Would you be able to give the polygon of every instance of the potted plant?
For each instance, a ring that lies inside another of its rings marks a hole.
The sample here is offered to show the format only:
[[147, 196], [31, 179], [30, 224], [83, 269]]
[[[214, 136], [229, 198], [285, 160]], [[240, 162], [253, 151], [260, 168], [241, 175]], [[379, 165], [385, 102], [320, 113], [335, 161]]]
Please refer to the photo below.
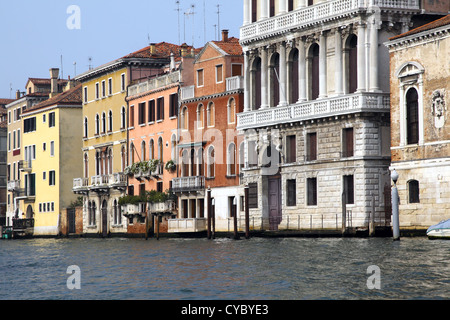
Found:
[[176, 168], [176, 166], [173, 160], [170, 160], [166, 163], [165, 168], [168, 172], [174, 172]]

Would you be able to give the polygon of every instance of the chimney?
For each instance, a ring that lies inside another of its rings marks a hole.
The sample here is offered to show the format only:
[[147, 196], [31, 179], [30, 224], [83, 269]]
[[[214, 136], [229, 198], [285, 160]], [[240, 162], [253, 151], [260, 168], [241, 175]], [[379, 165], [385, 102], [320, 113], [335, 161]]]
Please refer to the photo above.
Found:
[[228, 42], [228, 34], [229, 30], [224, 29], [223, 31], [222, 29], [222, 41], [224, 42]]
[[16, 93], [16, 100], [20, 99], [21, 95], [20, 90], [17, 90]]
[[156, 53], [156, 45], [155, 43], [151, 43], [149, 48], [150, 50], [150, 54], [152, 55]]
[[187, 55], [187, 47], [186, 43], [183, 43], [181, 46], [181, 56], [184, 57]]
[[175, 57], [173, 53], [171, 53], [170, 56], [170, 69], [171, 71], [175, 69]]
[[51, 87], [50, 98], [51, 98], [58, 94], [58, 83], [59, 69], [57, 68], [53, 68], [51, 69], [50, 69]]

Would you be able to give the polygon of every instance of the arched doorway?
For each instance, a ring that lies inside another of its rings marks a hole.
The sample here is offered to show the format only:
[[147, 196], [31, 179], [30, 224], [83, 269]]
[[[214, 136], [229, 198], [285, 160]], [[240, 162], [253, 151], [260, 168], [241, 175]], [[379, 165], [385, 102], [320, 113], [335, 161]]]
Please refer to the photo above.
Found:
[[33, 209], [31, 205], [28, 205], [26, 212], [26, 219], [32, 219], [33, 217]]
[[103, 200], [101, 209], [102, 215], [102, 235], [103, 237], [107, 237], [108, 235], [108, 223], [107, 208], [107, 201], [105, 200]]

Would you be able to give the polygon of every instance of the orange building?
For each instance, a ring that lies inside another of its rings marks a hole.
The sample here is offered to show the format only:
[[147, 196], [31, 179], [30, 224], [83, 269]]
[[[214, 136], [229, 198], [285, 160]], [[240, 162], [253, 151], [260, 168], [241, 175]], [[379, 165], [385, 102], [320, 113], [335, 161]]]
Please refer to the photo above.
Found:
[[[159, 75], [129, 86], [127, 99], [129, 111], [129, 162], [128, 173], [129, 177], [128, 196], [137, 196], [144, 195], [146, 191], [155, 191], [168, 193], [171, 188], [172, 179], [177, 176], [176, 163], [176, 149], [177, 141], [179, 88], [181, 83], [187, 84], [193, 83], [192, 70], [192, 63], [195, 52], [187, 45], [179, 46], [163, 42], [154, 45], [154, 57], [159, 56], [166, 59], [170, 58], [170, 64], [162, 67]], [[157, 207], [144, 207], [141, 203], [136, 211], [127, 213], [130, 222], [128, 226], [128, 233], [145, 233], [145, 215], [160, 213], [159, 233], [167, 232], [167, 221], [171, 216], [176, 214], [176, 201], [172, 205], [163, 202]], [[153, 219], [149, 219], [149, 229], [153, 224]]]
[[206, 192], [211, 189], [212, 204], [215, 211], [215, 231], [232, 231], [234, 214], [244, 210], [242, 205], [243, 191], [239, 185], [239, 151], [242, 139], [236, 135], [236, 114], [243, 111], [243, 77], [244, 59], [239, 40], [233, 37], [228, 38], [228, 30], [223, 30], [222, 35], [222, 40], [208, 42], [194, 60], [193, 71], [194, 81], [192, 85], [185, 84], [181, 89], [179, 123], [179, 131], [178, 154], [179, 160], [178, 177], [173, 179], [172, 184], [173, 190], [178, 197], [178, 219], [169, 220], [169, 232], [200, 232], [206, 230], [207, 207]]

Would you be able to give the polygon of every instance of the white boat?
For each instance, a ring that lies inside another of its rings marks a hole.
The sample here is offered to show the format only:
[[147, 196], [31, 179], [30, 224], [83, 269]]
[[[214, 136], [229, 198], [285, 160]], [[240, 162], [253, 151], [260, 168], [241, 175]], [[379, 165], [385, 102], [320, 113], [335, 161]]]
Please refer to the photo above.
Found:
[[431, 239], [442, 238], [446, 238], [450, 239], [450, 219], [448, 220], [444, 220], [433, 226], [429, 227], [426, 234]]

